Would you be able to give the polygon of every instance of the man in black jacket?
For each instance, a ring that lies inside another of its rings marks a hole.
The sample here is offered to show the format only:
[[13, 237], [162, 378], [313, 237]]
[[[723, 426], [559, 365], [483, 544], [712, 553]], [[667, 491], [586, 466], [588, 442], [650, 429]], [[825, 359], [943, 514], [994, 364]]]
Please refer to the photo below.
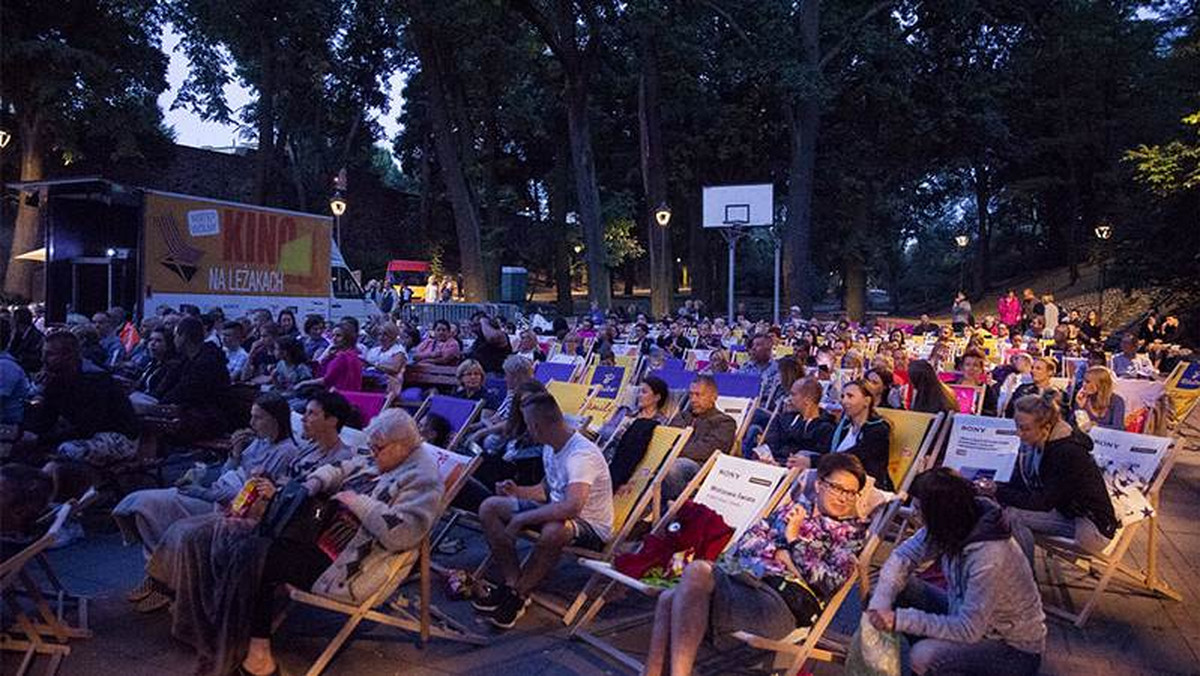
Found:
[[765, 461], [769, 460], [777, 464], [806, 468], [814, 465], [817, 457], [830, 451], [831, 440], [836, 423], [832, 416], [820, 408], [823, 389], [820, 382], [810, 377], [795, 381], [789, 392], [791, 410], [781, 412], [769, 426], [764, 436], [762, 444], [754, 449], [755, 457]]
[[27, 441], [35, 442], [38, 449], [59, 459], [82, 462], [97, 467], [110, 466], [133, 458], [137, 451], [138, 423], [129, 399], [108, 372], [82, 359], [78, 339], [69, 332], [63, 331], [47, 336], [44, 346], [45, 366], [42, 397], [27, 411], [26, 420]]
[[180, 406], [180, 424], [171, 440], [179, 443], [214, 437], [228, 431], [228, 419], [226, 411], [230, 381], [224, 354], [221, 349], [205, 340], [205, 330], [200, 319], [189, 316], [181, 319], [175, 329], [175, 344], [182, 360], [175, 385], [163, 394], [160, 403]]
[[18, 361], [27, 374], [32, 375], [41, 370], [42, 366], [44, 336], [34, 325], [31, 311], [23, 306], [13, 311], [12, 339], [7, 347], [8, 352]]

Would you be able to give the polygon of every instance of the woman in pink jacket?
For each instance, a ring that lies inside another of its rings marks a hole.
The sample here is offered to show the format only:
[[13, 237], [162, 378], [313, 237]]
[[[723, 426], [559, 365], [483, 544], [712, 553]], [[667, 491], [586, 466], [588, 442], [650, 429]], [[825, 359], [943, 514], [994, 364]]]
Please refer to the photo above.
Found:
[[1016, 294], [1014, 289], [1009, 289], [1007, 295], [1000, 298], [998, 302], [998, 314], [1001, 322], [1009, 326], [1010, 330], [1020, 322], [1021, 316], [1021, 304]]

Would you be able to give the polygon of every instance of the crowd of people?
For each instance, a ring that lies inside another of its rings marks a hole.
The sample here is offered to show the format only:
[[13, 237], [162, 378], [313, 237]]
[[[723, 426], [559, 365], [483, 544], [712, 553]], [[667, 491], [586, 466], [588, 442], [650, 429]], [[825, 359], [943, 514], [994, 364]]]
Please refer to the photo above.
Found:
[[[228, 454], [217, 464], [189, 471], [176, 486], [130, 492], [112, 510], [126, 539], [143, 547], [146, 578], [128, 597], [138, 612], [170, 610], [172, 632], [196, 648], [200, 673], [273, 674], [277, 669], [270, 639], [276, 594], [285, 584], [356, 602], [380, 588], [385, 561], [416, 546], [439, 516], [443, 488], [431, 450], [452, 438], [447, 420], [429, 414], [418, 421], [403, 408], [429, 391], [404, 377], [415, 363], [456, 369], [449, 395], [481, 403], [480, 419], [462, 433], [459, 451], [482, 454], [480, 465], [453, 505], [477, 514], [490, 555], [492, 584], [480, 584], [471, 605], [501, 630], [515, 626], [567, 547], [602, 550], [614, 534], [614, 493], [629, 481], [659, 425], [691, 428], [691, 434], [662, 481], [664, 499], [676, 499], [714, 453], [735, 453], [756, 461], [805, 470], [782, 502], [715, 561], [693, 561], [657, 603], [645, 674], [688, 674], [706, 635], [719, 645], [738, 629], [777, 639], [811, 622], [855, 568], [872, 505], [895, 489], [889, 471], [890, 425], [878, 410], [892, 408], [932, 413], [961, 411], [952, 384], [981, 389], [983, 414], [1013, 417], [1023, 446], [1012, 482], [982, 488], [943, 468], [923, 473], [911, 488], [925, 525], [890, 555], [865, 612], [874, 627], [911, 636], [914, 673], [1035, 674], [1045, 640], [1044, 614], [1031, 567], [1035, 533], [1074, 537], [1086, 551], [1102, 552], [1118, 526], [1086, 432], [1093, 426], [1125, 428], [1125, 405], [1112, 388], [1117, 378], [1155, 376], [1179, 356], [1163, 346], [1178, 322], [1154, 320], [1121, 338], [1121, 352], [1109, 359], [1093, 312], [1084, 318], [1028, 291], [1002, 298], [997, 316], [976, 322], [965, 297], [957, 298], [951, 322], [934, 323], [926, 315], [914, 326], [806, 320], [795, 307], [780, 324], [708, 317], [693, 300], [657, 322], [636, 311], [593, 311], [573, 322], [559, 317], [548, 334], [480, 312], [467, 321], [413, 325], [398, 308], [366, 323], [256, 310], [238, 318], [191, 308], [163, 308], [135, 323], [120, 307], [50, 327], [35, 309], [19, 307], [0, 317], [0, 483], [7, 537], [33, 525], [27, 515], [78, 494], [125, 463], [135, 463], [150, 420], [169, 418], [165, 453], [216, 437], [228, 440]], [[615, 366], [619, 356], [635, 355], [638, 369], [606, 420], [580, 425], [535, 376], [537, 363], [551, 360]], [[761, 385], [744, 429], [718, 406], [718, 375], [751, 374]], [[387, 407], [367, 421], [342, 393], [387, 392]], [[914, 575], [918, 565], [939, 558], [947, 584], [940, 588]], [[686, 391], [672, 391], [661, 375], [672, 368], [696, 371]], [[1065, 390], [1058, 379], [1065, 358], [1085, 358]], [[531, 555], [522, 562], [516, 543], [528, 529], [539, 531]], [[248, 412], [237, 410], [231, 391], [241, 385], [255, 393]], [[344, 430], [365, 428], [361, 443], [347, 445]], [[28, 494], [15, 493], [39, 481], [49, 489]]]

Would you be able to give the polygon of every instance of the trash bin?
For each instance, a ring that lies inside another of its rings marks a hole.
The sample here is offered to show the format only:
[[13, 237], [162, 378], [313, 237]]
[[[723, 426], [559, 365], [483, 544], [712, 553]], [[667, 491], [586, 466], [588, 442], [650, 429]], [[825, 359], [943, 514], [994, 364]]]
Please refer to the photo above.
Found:
[[525, 303], [528, 274], [527, 268], [504, 266], [501, 270], [500, 295], [500, 302], [509, 303]]

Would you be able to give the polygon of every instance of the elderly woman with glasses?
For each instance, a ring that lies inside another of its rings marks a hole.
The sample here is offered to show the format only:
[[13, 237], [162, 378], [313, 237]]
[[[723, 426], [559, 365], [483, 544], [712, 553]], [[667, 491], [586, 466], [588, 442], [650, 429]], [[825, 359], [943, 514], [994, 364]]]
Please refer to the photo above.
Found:
[[374, 418], [367, 430], [370, 455], [328, 464], [306, 476], [303, 483], [311, 498], [329, 496], [325, 508], [335, 510], [329, 526], [312, 541], [303, 542], [281, 536], [269, 543], [251, 608], [249, 651], [241, 666], [241, 672], [257, 675], [277, 674], [277, 665], [271, 653], [270, 639], [275, 591], [285, 583], [344, 601], [359, 602], [378, 590], [388, 577], [388, 563], [395, 555], [415, 548], [437, 518], [443, 489], [433, 452], [425, 445], [411, 416], [400, 409], [387, 409]]
[[714, 563], [695, 560], [686, 567], [679, 585], [659, 595], [644, 675], [691, 673], [701, 641], [708, 635], [719, 649], [739, 645], [729, 635], [743, 630], [768, 638], [781, 639], [800, 627], [812, 626], [832, 596], [856, 570], [858, 554], [865, 540], [867, 507], [880, 502], [876, 491], [863, 498], [868, 479], [859, 459], [851, 454], [830, 454], [822, 457], [814, 470], [801, 474], [792, 492], [767, 517], [746, 531], [736, 545]]

